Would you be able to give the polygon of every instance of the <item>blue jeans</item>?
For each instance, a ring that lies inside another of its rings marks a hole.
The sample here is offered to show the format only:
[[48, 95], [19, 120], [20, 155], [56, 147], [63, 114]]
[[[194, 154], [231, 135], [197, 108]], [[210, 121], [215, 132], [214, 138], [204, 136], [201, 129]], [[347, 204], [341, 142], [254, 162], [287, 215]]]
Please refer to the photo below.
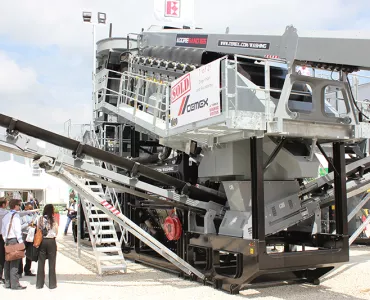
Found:
[[72, 218], [68, 216], [67, 217], [67, 222], [65, 227], [64, 234], [67, 234], [68, 229], [71, 222], [74, 218], [75, 217]]

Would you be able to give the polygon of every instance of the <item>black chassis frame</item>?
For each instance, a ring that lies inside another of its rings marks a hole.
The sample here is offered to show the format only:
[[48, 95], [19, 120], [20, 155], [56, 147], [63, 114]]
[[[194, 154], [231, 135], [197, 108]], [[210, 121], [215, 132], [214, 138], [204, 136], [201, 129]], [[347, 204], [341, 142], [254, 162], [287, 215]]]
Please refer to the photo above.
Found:
[[[242, 289], [259, 283], [289, 281], [309, 282], [313, 284], [318, 284], [321, 277], [341, 264], [349, 261], [349, 243], [347, 217], [346, 176], [345, 165], [345, 144], [341, 142], [333, 142], [333, 164], [336, 171], [334, 181], [335, 187], [336, 226], [337, 234], [318, 234], [313, 236], [314, 244], [320, 250], [315, 250], [295, 252], [289, 252], [289, 245], [285, 244], [285, 253], [267, 253], [266, 247], [268, 243], [265, 238], [264, 217], [264, 202], [262, 149], [263, 145], [262, 139], [253, 137], [250, 144], [252, 179], [252, 240], [247, 240], [240, 238], [210, 234], [196, 234], [184, 231], [182, 237], [177, 243], [177, 254], [199, 269], [206, 275], [206, 280], [202, 283], [213, 285], [216, 289], [220, 289], [235, 295]], [[183, 273], [179, 272], [176, 267], [164, 260], [141, 252], [136, 240], [134, 250], [124, 255], [136, 262], [142, 263], [165, 270], [179, 273], [186, 278]], [[135, 216], [136, 205], [130, 201], [133, 211], [126, 206], [126, 211], [134, 221], [138, 221]], [[181, 218], [184, 228], [187, 228], [187, 212], [183, 211]], [[222, 262], [231, 258], [232, 263], [227, 265]]]

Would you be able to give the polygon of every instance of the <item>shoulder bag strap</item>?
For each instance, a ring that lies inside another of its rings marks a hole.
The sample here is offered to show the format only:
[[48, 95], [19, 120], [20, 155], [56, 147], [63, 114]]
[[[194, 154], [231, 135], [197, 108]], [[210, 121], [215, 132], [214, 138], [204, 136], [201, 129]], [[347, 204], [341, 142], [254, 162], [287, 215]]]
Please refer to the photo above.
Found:
[[15, 213], [13, 213], [11, 218], [10, 225], [9, 226], [7, 236], [6, 238], [7, 240], [11, 229], [13, 220]]

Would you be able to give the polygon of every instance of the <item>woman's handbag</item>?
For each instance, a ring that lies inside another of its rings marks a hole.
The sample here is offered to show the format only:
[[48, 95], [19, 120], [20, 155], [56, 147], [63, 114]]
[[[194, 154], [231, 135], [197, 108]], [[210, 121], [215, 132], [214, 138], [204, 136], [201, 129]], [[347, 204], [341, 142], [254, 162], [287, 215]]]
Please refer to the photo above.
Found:
[[[23, 243], [16, 243], [18, 244], [7, 245], [7, 244], [4, 246], [5, 250], [5, 260], [8, 261], [12, 261], [24, 258], [25, 256], [25, 244]], [[7, 241], [10, 231], [15, 213], [14, 213], [11, 218], [6, 240]]]
[[[36, 248], [38, 248], [40, 245], [43, 239], [43, 230], [41, 229], [39, 224], [38, 224], [34, 238], [33, 245]], [[39, 220], [40, 220], [40, 223], [43, 218], [42, 215]]]
[[26, 257], [30, 260], [36, 262], [38, 261], [39, 249], [34, 246], [32, 245], [34, 244], [28, 244], [27, 248], [26, 249]]

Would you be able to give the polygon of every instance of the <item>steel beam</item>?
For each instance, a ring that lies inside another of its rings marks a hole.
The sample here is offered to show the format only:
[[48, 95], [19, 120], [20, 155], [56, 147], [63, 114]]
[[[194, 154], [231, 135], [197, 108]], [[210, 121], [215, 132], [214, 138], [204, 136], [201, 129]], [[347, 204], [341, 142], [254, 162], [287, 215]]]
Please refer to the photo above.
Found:
[[348, 224], [347, 220], [348, 216], [347, 211], [347, 204], [346, 181], [346, 176], [345, 153], [344, 143], [335, 142], [337, 143], [333, 143], [333, 165], [337, 172], [334, 173], [334, 181], [335, 203], [335, 213], [336, 229], [337, 233], [347, 236], [348, 234]]
[[366, 219], [361, 225], [352, 235], [349, 240], [349, 245], [351, 245], [356, 239], [365, 228], [370, 222], [370, 214]]
[[[50, 157], [41, 157], [38, 162], [39, 163], [47, 162], [49, 166], [54, 168], [57, 166], [64, 168], [69, 172], [75, 175], [90, 179], [120, 190], [120, 191], [148, 199], [164, 202], [170, 205], [176, 206], [184, 209], [205, 212], [208, 208], [215, 210], [219, 214], [224, 206], [211, 202], [205, 203], [186, 197], [181, 197], [180, 195], [173, 192], [141, 181], [135, 178], [131, 178], [126, 176], [77, 159], [72, 158], [67, 155], [61, 155], [53, 161], [55, 162], [49, 163]], [[159, 196], [158, 198], [146, 193], [147, 192]]]
[[370, 199], [370, 194], [367, 194], [360, 202], [351, 212], [348, 216], [348, 222], [352, 220], [352, 219], [358, 212]]
[[251, 181], [252, 189], [251, 193], [252, 207], [252, 238], [257, 239], [261, 241], [265, 241], [265, 218], [264, 205], [265, 207], [264, 198], [264, 192], [263, 169], [263, 139], [254, 137], [250, 139], [251, 167]]
[[265, 172], [271, 164], [280, 151], [283, 147], [285, 145], [286, 139], [287, 138], [283, 137], [280, 142], [273, 151], [264, 165], [263, 170]]

